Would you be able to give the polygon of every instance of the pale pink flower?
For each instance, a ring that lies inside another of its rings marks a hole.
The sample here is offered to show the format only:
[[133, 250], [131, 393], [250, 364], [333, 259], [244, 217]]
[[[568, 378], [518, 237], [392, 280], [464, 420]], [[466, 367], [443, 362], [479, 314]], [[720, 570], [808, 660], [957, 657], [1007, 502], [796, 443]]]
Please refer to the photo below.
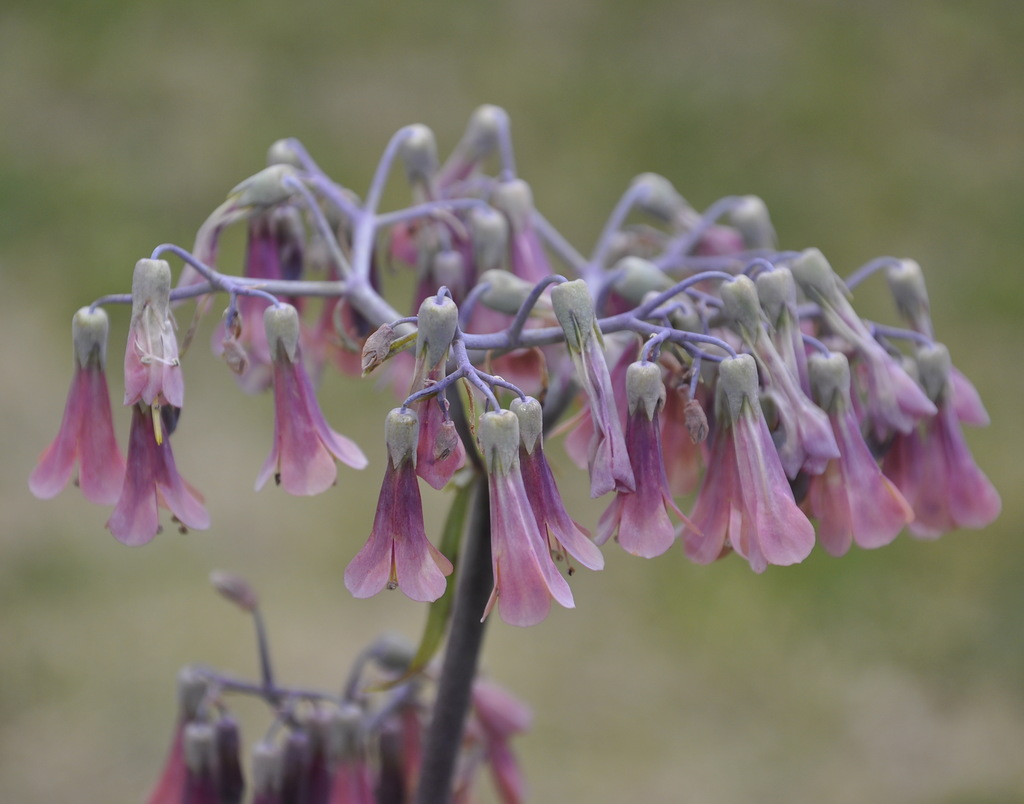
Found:
[[810, 358], [810, 375], [817, 401], [827, 410], [840, 451], [840, 457], [829, 462], [823, 474], [811, 477], [806, 502], [818, 522], [818, 538], [826, 551], [835, 556], [845, 555], [854, 541], [862, 548], [876, 548], [889, 544], [914, 517], [914, 512], [895, 485], [882, 472], [864, 440], [851, 402], [849, 365], [844, 355], [834, 353], [826, 358], [816, 354]]
[[53, 497], [64, 488], [72, 476], [76, 462], [80, 465], [79, 485], [85, 497], [98, 504], [113, 504], [119, 497], [125, 474], [125, 461], [117, 444], [113, 429], [111, 407], [105, 373], [106, 341], [109, 320], [102, 308], [93, 311], [83, 308], [75, 314], [72, 324], [75, 364], [74, 373], [59, 431], [55, 439], [43, 452], [29, 479], [29, 488], [35, 496], [45, 499]]
[[619, 492], [599, 520], [596, 543], [603, 544], [615, 535], [622, 548], [634, 555], [649, 558], [660, 555], [669, 549], [675, 540], [676, 532], [668, 514], [670, 509], [693, 530], [694, 525], [676, 506], [670, 492], [663, 462], [660, 436], [659, 415], [664, 404], [665, 392], [660, 369], [655, 363], [637, 362], [630, 365], [626, 382], [628, 395], [629, 417], [627, 422], [626, 443], [636, 483], [636, 492]]
[[182, 479], [176, 467], [168, 434], [159, 413], [148, 407], [134, 405], [132, 411], [132, 418], [124, 483], [115, 508], [107, 523], [108, 530], [122, 543], [132, 546], [146, 544], [156, 536], [160, 529], [158, 507], [167, 507], [182, 527], [203, 530], [209, 528], [210, 520], [199, 494]]
[[520, 626], [533, 625], [543, 620], [549, 612], [552, 598], [567, 608], [574, 608], [571, 590], [553, 562], [545, 540], [541, 534], [523, 483], [518, 457], [520, 440], [518, 418], [508, 410], [483, 413], [479, 421], [478, 436], [487, 471], [490, 498], [491, 543], [494, 587], [484, 613], [485, 618], [496, 603], [500, 617], [509, 624]]
[[398, 588], [412, 600], [431, 602], [439, 598], [446, 588], [445, 578], [453, 569], [451, 562], [431, 544], [425, 533], [420, 493], [415, 469], [418, 422], [414, 413], [395, 408], [387, 416], [385, 427], [388, 450], [388, 462], [370, 537], [345, 570], [345, 585], [356, 598], [371, 597], [386, 588]]
[[268, 340], [272, 347], [274, 375], [275, 421], [272, 449], [257, 478], [255, 488], [261, 489], [271, 476], [288, 492], [295, 495], [311, 495], [321, 493], [334, 484], [337, 476], [336, 459], [355, 469], [363, 469], [367, 464], [367, 458], [355, 443], [331, 429], [320, 410], [312, 385], [301, 359], [298, 316], [294, 307], [285, 304], [266, 309], [264, 316]]
[[559, 493], [554, 477], [543, 450], [542, 419], [542, 410], [538, 400], [531, 398], [523, 400], [514, 400], [509, 409], [519, 417], [520, 427], [519, 461], [524, 487], [534, 513], [541, 535], [554, 542], [553, 551], [556, 556], [567, 553], [589, 569], [599, 570], [604, 567], [603, 555], [584, 530], [569, 515]]
[[688, 557], [699, 563], [708, 563], [721, 556], [728, 546], [746, 559], [755, 572], [763, 572], [768, 564], [787, 565], [800, 562], [808, 556], [814, 546], [814, 528], [796, 504], [758, 403], [757, 369], [752, 356], [741, 355], [735, 358], [725, 358], [719, 365], [717, 423], [707, 470], [691, 518], [693, 526], [684, 525], [681, 533]]
[[552, 289], [551, 298], [555, 313], [566, 337], [566, 344], [576, 370], [576, 376], [588, 399], [594, 430], [590, 445], [588, 462], [591, 482], [591, 497], [598, 497], [611, 491], [634, 490], [635, 483], [615, 402], [610, 375], [602, 347], [602, 335], [597, 327], [593, 304], [586, 285], [581, 279], [557, 285]]
[[526, 786], [523, 774], [510, 744], [511, 738], [530, 729], [532, 721], [532, 713], [530, 709], [500, 686], [487, 680], [477, 679], [472, 687], [472, 704], [473, 724], [478, 727], [484, 751], [500, 800], [504, 804], [521, 804], [526, 798]]
[[132, 286], [132, 311], [124, 363], [125, 385], [124, 405], [140, 403], [150, 406], [156, 404], [183, 407], [184, 384], [179, 359], [178, 346], [169, 307], [171, 272], [168, 263], [162, 260], [142, 259], [136, 264]]

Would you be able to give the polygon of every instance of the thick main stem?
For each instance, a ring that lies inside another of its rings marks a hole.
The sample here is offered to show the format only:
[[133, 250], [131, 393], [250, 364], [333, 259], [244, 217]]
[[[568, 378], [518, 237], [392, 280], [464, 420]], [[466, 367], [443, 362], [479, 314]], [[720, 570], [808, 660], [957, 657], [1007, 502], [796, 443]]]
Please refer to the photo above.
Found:
[[466, 532], [449, 636], [431, 720], [426, 736], [420, 781], [415, 800], [416, 804], [446, 804], [451, 800], [453, 775], [470, 702], [472, 685], [484, 636], [485, 623], [480, 620], [493, 586], [491, 565], [489, 493], [486, 476], [480, 475], [475, 482], [477, 486]]

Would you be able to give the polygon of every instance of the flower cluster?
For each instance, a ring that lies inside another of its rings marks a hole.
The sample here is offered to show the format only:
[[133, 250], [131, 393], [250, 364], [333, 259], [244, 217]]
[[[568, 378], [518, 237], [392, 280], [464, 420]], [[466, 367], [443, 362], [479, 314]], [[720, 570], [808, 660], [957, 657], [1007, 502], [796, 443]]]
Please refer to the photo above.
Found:
[[[404, 641], [394, 636], [381, 637], [358, 656], [340, 694], [278, 685], [269, 666], [269, 651], [253, 592], [239, 578], [215, 572], [214, 582], [220, 591], [256, 617], [263, 674], [259, 682], [228, 676], [206, 666], [186, 666], [178, 674], [178, 703], [170, 750], [147, 804], [239, 804], [246, 799], [258, 804], [373, 804], [378, 801], [405, 801], [416, 786], [423, 760], [423, 732], [431, 716], [433, 672], [408, 677], [412, 651]], [[473, 680], [470, 712], [459, 743], [458, 771], [452, 785], [452, 802], [459, 804], [475, 801], [482, 774], [488, 770], [500, 802], [518, 804], [525, 799], [525, 783], [510, 741], [530, 728], [530, 710], [496, 682], [480, 677]], [[259, 697], [271, 708], [273, 725], [251, 749], [248, 775], [244, 769], [242, 737], [238, 722], [230, 712], [230, 697]]]
[[[170, 443], [185, 397], [172, 306], [192, 296], [204, 311], [217, 291], [230, 300], [213, 342], [246, 391], [272, 387], [276, 410], [271, 453], [255, 481], [258, 489], [270, 479], [297, 496], [323, 492], [337, 481], [336, 461], [361, 469], [368, 461], [357, 445], [330, 428], [316, 400], [314, 382], [327, 365], [365, 374], [384, 364], [407, 398], [386, 419], [387, 467], [371, 537], [346, 570], [345, 583], [358, 598], [396, 587], [418, 601], [438, 600], [453, 565], [426, 537], [417, 477], [442, 490], [469, 463], [486, 472], [490, 486], [494, 588], [491, 604], [508, 623], [529, 624], [544, 618], [551, 598], [571, 608], [572, 595], [554, 559], [600, 570], [604, 560], [595, 545], [616, 539], [628, 553], [653, 558], [680, 540], [689, 558], [703, 564], [735, 551], [756, 570], [803, 561], [818, 538], [829, 553], [887, 544], [904, 528], [921, 537], [990, 523], [1000, 510], [999, 496], [969, 455], [961, 426], [988, 423], [978, 395], [934, 337], [922, 272], [914, 261], [881, 257], [842, 281], [818, 250], [779, 251], [765, 205], [754, 197], [726, 198], [700, 215], [661, 177], [645, 173], [630, 185], [588, 259], [576, 252], [535, 209], [530, 186], [514, 174], [506, 117], [494, 107], [481, 108], [446, 164], [440, 165], [430, 130], [412, 125], [393, 137], [365, 202], [327, 177], [295, 140], [271, 147], [271, 166], [239, 185], [201, 227], [192, 253], [165, 245], [137, 264], [130, 297], [106, 297], [74, 318], [75, 375], [61, 429], [29, 480], [34, 494], [53, 497], [80, 463], [80, 486], [89, 500], [115, 505], [107, 527], [126, 544], [145, 544], [159, 531], [158, 507], [167, 507], [182, 529], [209, 526], [202, 499], [178, 474]], [[588, 470], [592, 497], [613, 493], [593, 539], [566, 513], [543, 450], [543, 431], [580, 397], [580, 414], [567, 423], [569, 454]], [[107, 320], [100, 303], [124, 300], [133, 306], [124, 363], [125, 395], [133, 417], [126, 461], [115, 444], [104, 372]], [[905, 329], [864, 322], [851, 305], [851, 288], [875, 271], [885, 271]], [[381, 296], [378, 264], [385, 258], [416, 270], [415, 314], [404, 318]], [[249, 245], [242, 277], [215, 270], [220, 233], [238, 220], [248, 225]], [[415, 203], [394, 213], [377, 212], [385, 176], [396, 158], [404, 165]], [[486, 407], [470, 444], [453, 416], [476, 396]], [[168, 251], [186, 262], [173, 292]], [[580, 278], [569, 282], [550, 267], [552, 255]], [[491, 178], [482, 167], [496, 153], [503, 169]], [[699, 484], [689, 516], [679, 504]], [[656, 225], [627, 224], [634, 212]]]

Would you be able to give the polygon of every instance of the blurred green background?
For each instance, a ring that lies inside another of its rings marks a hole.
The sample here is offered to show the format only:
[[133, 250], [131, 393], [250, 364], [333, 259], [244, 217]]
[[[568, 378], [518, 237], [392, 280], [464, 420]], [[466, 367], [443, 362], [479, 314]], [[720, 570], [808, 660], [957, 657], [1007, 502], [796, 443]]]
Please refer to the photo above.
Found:
[[[494, 621], [486, 645], [486, 669], [536, 707], [535, 729], [518, 744], [536, 802], [930, 802], [956, 804], [1024, 801], [1024, 525], [1020, 355], [1024, 346], [1024, 159], [1024, 8], [1017, 2], [604, 2], [581, 0], [392, 3], [244, 2], [4, 2], [0, 11], [0, 350], [3, 360], [0, 562], [0, 802], [142, 801], [163, 762], [173, 717], [175, 672], [192, 660], [247, 674], [256, 670], [248, 622], [208, 590], [211, 569], [240, 571], [261, 590], [281, 677], [297, 684], [335, 686], [356, 652], [382, 629], [417, 637], [425, 611], [396, 594], [358, 603], [342, 588], [342, 569], [368, 534], [382, 467], [381, 410], [392, 403], [367, 384], [331, 377], [321, 399], [332, 424], [361, 441], [373, 463], [364, 474], [342, 468], [338, 488], [311, 501], [251, 488], [272, 433], [269, 399], [243, 397], [218, 361], [197, 347], [187, 359], [188, 405], [174, 446], [182, 473], [205, 492], [215, 526], [207, 533], [165, 534], [143, 550], [123, 549], [102, 527], [108, 512], [85, 503], [73, 488], [48, 504], [29, 496], [25, 477], [57, 428], [70, 373], [69, 320], [76, 308], [103, 293], [127, 290], [132, 264], [162, 241], [190, 245], [196, 227], [234, 184], [262, 166], [266, 147], [279, 136], [299, 136], [330, 174], [362, 193], [389, 135], [411, 121], [431, 125], [444, 152], [456, 141], [472, 108], [489, 101], [510, 111], [521, 174], [532, 183], [539, 208], [585, 251], [631, 176], [649, 170], [665, 174], [700, 209], [724, 194], [762, 195], [786, 247], [819, 246], [842, 273], [877, 255], [914, 256], [926, 270], [938, 334], [983, 394], [994, 425], [968, 434], [977, 459], [1003, 494], [1004, 514], [993, 527], [922, 544], [903, 535], [891, 548], [834, 559], [816, 553], [804, 565], [755, 575], [738, 559], [696, 568], [677, 551], [649, 563], [607, 549], [608, 569], [573, 579], [577, 607], [524, 632]], [[592, 527], [601, 509], [562, 460], [561, 480], [579, 519]], [[856, 303], [870, 317], [893, 320], [880, 278], [859, 289]], [[266, 723], [259, 705], [238, 706], [252, 740]], [[128, 315], [115, 310], [111, 354], [115, 367]], [[436, 528], [445, 499], [431, 495], [427, 515]]]

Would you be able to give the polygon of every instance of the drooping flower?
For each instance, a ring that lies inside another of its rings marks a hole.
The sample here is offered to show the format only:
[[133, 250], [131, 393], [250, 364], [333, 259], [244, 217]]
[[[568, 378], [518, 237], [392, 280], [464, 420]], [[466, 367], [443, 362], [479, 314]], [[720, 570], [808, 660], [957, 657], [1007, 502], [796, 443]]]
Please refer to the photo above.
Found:
[[554, 477], [543, 450], [543, 413], [540, 403], [535, 399], [529, 397], [524, 400], [514, 400], [509, 408], [519, 419], [520, 444], [519, 449], [519, 460], [524, 487], [542, 536], [554, 542], [554, 554], [559, 555], [564, 551], [591, 570], [601, 570], [604, 566], [604, 559], [601, 552], [584, 531], [569, 515], [559, 493]]
[[178, 711], [171, 744], [160, 778], [147, 800], [147, 804], [180, 804], [183, 800], [187, 771], [185, 763], [184, 742], [184, 732], [187, 725], [198, 717], [199, 709], [207, 692], [207, 682], [194, 668], [186, 667], [179, 672], [177, 689]]
[[171, 275], [170, 267], [166, 261], [142, 259], [135, 266], [132, 285], [132, 311], [124, 363], [125, 383], [124, 404], [169, 405], [180, 408], [183, 404], [184, 385], [173, 321], [169, 306]]
[[684, 525], [681, 533], [687, 555], [698, 563], [709, 563], [722, 555], [728, 547], [747, 559], [755, 573], [764, 571], [768, 564], [785, 565], [798, 563], [808, 556], [814, 545], [814, 527], [796, 505], [758, 402], [757, 367], [751, 355], [723, 359], [719, 365], [716, 424], [706, 473], [691, 516], [694, 526]]
[[328, 804], [376, 804], [371, 770], [366, 758], [361, 725], [361, 712], [355, 704], [347, 704], [332, 713], [327, 732], [328, 752], [333, 765], [331, 792]]
[[295, 495], [311, 495], [321, 493], [334, 484], [337, 476], [336, 459], [353, 468], [362, 469], [367, 465], [367, 458], [355, 443], [331, 429], [320, 410], [309, 378], [302, 361], [299, 343], [299, 324], [297, 310], [288, 303], [266, 309], [264, 316], [267, 337], [273, 357], [275, 412], [274, 439], [272, 449], [257, 478], [255, 488], [260, 490], [271, 476], [288, 492]]
[[484, 613], [485, 617], [496, 604], [502, 620], [512, 625], [525, 626], [536, 624], [547, 616], [552, 598], [567, 608], [575, 607], [571, 590], [553, 562], [545, 540], [542, 536], [524, 486], [519, 463], [519, 420], [511, 411], [490, 411], [481, 415], [478, 426], [478, 437], [488, 476], [490, 507], [492, 564], [495, 585]]
[[845, 554], [853, 542], [863, 548], [876, 548], [889, 544], [914, 517], [914, 512], [895, 485], [882, 472], [861, 434], [851, 399], [849, 365], [844, 354], [834, 353], [829, 356], [813, 355], [809, 362], [810, 378], [817, 401], [827, 412], [840, 449], [840, 457], [829, 462], [823, 474], [811, 478], [807, 495], [807, 504], [818, 521], [818, 538], [826, 551], [837, 556]]
[[[434, 488], [439, 490], [446, 485], [454, 473], [465, 465], [466, 456], [465, 448], [447, 413], [447, 403], [442, 395], [416, 401], [413, 406], [420, 418], [419, 444], [417, 448], [416, 473]], [[410, 394], [425, 388], [443, 378], [450, 347], [455, 334], [458, 321], [458, 311], [451, 298], [431, 296], [423, 301], [419, 309], [415, 367]]]
[[582, 279], [557, 285], [552, 289], [551, 297], [556, 317], [565, 334], [567, 348], [575, 366], [577, 379], [587, 395], [594, 426], [594, 433], [591, 439], [589, 461], [592, 497], [598, 497], [611, 491], [634, 490], [635, 483], [613, 394], [610, 376], [602, 347], [602, 335], [597, 325], [592, 301], [585, 283]]
[[79, 485], [85, 497], [97, 504], [113, 504], [119, 497], [125, 474], [125, 461], [117, 444], [113, 429], [111, 407], [105, 373], [107, 333], [109, 324], [107, 314], [101, 309], [82, 308], [75, 315], [72, 322], [75, 368], [60, 428], [55, 439], [43, 452], [29, 479], [29, 488], [35, 496], [45, 499], [53, 497], [65, 487], [72, 476], [76, 462], [80, 465]]
[[752, 352], [764, 383], [763, 397], [773, 401], [779, 424], [773, 436], [781, 463], [788, 477], [794, 479], [802, 470], [812, 475], [821, 474], [829, 460], [839, 458], [839, 450], [826, 414], [810, 400], [801, 387], [796, 365], [788, 364], [765, 331], [757, 288], [751, 279], [743, 275], [730, 282], [723, 284], [720, 291], [724, 313], [733, 328]]
[[936, 407], [903, 368], [877, 341], [854, 310], [845, 294], [845, 288], [819, 249], [808, 249], [791, 264], [793, 276], [808, 297], [820, 306], [824, 322], [835, 335], [847, 342], [854, 353], [851, 363], [853, 379], [862, 399], [866, 419], [877, 440], [883, 442], [893, 433], [910, 433], [921, 420], [935, 415]]
[[670, 548], [677, 535], [668, 514], [669, 509], [692, 529], [696, 528], [674, 503], [665, 473], [660, 436], [659, 416], [665, 400], [665, 390], [658, 365], [650, 362], [634, 362], [629, 367], [626, 381], [629, 417], [627, 421], [626, 443], [636, 484], [635, 492], [619, 492], [600, 518], [596, 542], [603, 545], [614, 535], [622, 547], [631, 554], [647, 558], [659, 556]]
[[510, 232], [509, 244], [510, 250], [509, 263], [510, 269], [514, 274], [532, 285], [550, 276], [553, 272], [539, 237], [534, 227], [532, 218], [534, 209], [532, 192], [528, 184], [520, 179], [513, 179], [496, 185], [490, 200], [493, 207], [504, 213], [508, 219]]
[[938, 407], [938, 413], [909, 434], [896, 436], [883, 461], [883, 469], [904, 495], [915, 512], [915, 520], [909, 524], [910, 533], [921, 538], [935, 538], [943, 533], [959, 528], [983, 528], [996, 519], [1001, 511], [1001, 496], [975, 462], [967, 445], [956, 409], [948, 349], [937, 343], [918, 351], [917, 362], [922, 384]]
[[483, 744], [483, 759], [489, 764], [491, 775], [502, 804], [521, 804], [526, 798], [526, 783], [521, 769], [510, 744], [511, 738], [526, 731], [531, 727], [532, 713], [529, 708], [496, 683], [478, 678], [472, 685], [472, 718], [467, 727], [478, 731], [477, 737]]
[[167, 507], [182, 527], [203, 530], [209, 528], [210, 520], [200, 495], [183, 480], [177, 470], [171, 448], [169, 434], [159, 410], [137, 404], [133, 406], [124, 483], [115, 507], [107, 523], [108, 530], [122, 543], [132, 546], [146, 544], [154, 538], [160, 530], [158, 507]]
[[445, 578], [453, 569], [451, 562], [431, 544], [425, 533], [421, 501], [415, 468], [418, 422], [415, 413], [394, 408], [387, 416], [385, 426], [388, 460], [371, 535], [365, 545], [349, 564], [345, 572], [345, 585], [356, 598], [370, 597], [386, 588], [398, 588], [412, 600], [433, 602], [443, 594], [446, 586]]

